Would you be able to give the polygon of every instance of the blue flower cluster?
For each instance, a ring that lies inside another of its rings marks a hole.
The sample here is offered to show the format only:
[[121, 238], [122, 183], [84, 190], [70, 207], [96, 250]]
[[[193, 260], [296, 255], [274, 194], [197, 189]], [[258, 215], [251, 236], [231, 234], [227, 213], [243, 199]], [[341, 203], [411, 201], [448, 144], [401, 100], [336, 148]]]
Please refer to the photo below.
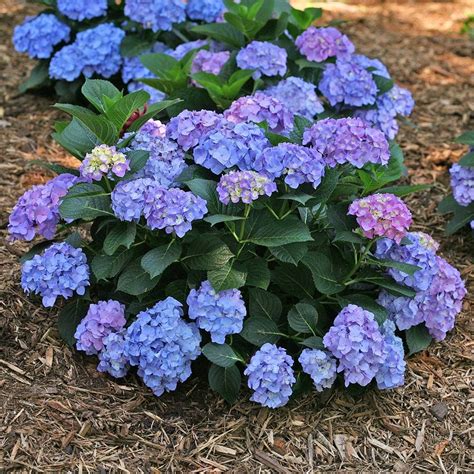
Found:
[[14, 46], [17, 51], [22, 53], [26, 53], [32, 58], [45, 59], [51, 56], [56, 45], [69, 40], [70, 34], [70, 27], [60, 21], [52, 14], [42, 14], [35, 17], [26, 18], [24, 22], [14, 28], [13, 41]]
[[251, 400], [270, 408], [277, 408], [285, 405], [288, 401], [292, 393], [292, 386], [296, 381], [292, 367], [294, 363], [292, 359], [286, 352], [284, 348], [280, 348], [273, 344], [265, 343], [253, 356], [244, 372], [248, 377], [248, 387], [254, 391]]
[[406, 365], [404, 354], [403, 342], [401, 338], [395, 335], [395, 326], [393, 322], [387, 319], [384, 323], [381, 329], [381, 333], [384, 339], [384, 350], [385, 358], [376, 375], [376, 380], [378, 388], [383, 389], [391, 389], [404, 385]]
[[243, 326], [243, 321], [247, 313], [245, 305], [240, 290], [234, 289], [224, 290], [220, 292], [216, 292], [209, 281], [204, 281], [198, 290], [191, 290], [186, 301], [189, 307], [188, 314], [191, 319], [196, 321], [198, 327], [210, 333], [212, 342], [219, 344], [224, 344], [227, 335], [240, 333]]
[[316, 87], [312, 84], [294, 76], [290, 76], [277, 84], [262, 91], [272, 97], [278, 100], [283, 104], [294, 114], [300, 115], [312, 120], [315, 115], [323, 112], [324, 108], [316, 94]]
[[337, 375], [337, 361], [328, 352], [316, 349], [304, 349], [298, 359], [304, 372], [311, 376], [316, 391], [321, 392], [325, 389], [331, 387], [336, 379]]
[[120, 45], [125, 35], [124, 31], [110, 23], [105, 23], [92, 28], [82, 31], [78, 33], [74, 42], [58, 51], [52, 58], [49, 68], [50, 76], [56, 79], [62, 79], [68, 81], [72, 81], [78, 78], [82, 73], [87, 77], [97, 74], [103, 77], [108, 78], [119, 72], [122, 62], [122, 58], [120, 52]]
[[226, 169], [236, 166], [242, 170], [252, 170], [255, 160], [263, 150], [270, 145], [263, 129], [255, 124], [245, 122], [236, 124], [225, 120], [221, 123], [220, 127], [210, 131], [202, 137], [199, 143], [195, 148], [193, 153], [194, 161], [198, 164], [210, 170], [215, 174], [219, 174]]
[[32, 258], [24, 263], [22, 267], [22, 271], [21, 282], [23, 290], [28, 294], [32, 292], [42, 296], [42, 302], [45, 307], [51, 307], [55, 304], [57, 297], [62, 296], [66, 299], [70, 298], [74, 292], [80, 295], [84, 294], [87, 286], [89, 286], [89, 269], [86, 256], [83, 251], [64, 242], [53, 244], [46, 249], [43, 254], [36, 255]]
[[224, 11], [224, 5], [222, 0], [189, 0], [186, 8], [186, 12], [188, 16], [191, 20], [202, 20], [208, 23], [213, 23], [221, 16]]
[[191, 361], [197, 358], [201, 352], [200, 346], [201, 338], [199, 331], [194, 323], [186, 323], [183, 318], [182, 306], [175, 298], [168, 297], [151, 308], [139, 313], [136, 319], [128, 328], [125, 335], [125, 356], [131, 366], [138, 366], [138, 375], [143, 378], [144, 383], [159, 397], [166, 391], [174, 391], [178, 383], [187, 380], [191, 374]]
[[185, 3], [180, 0], [125, 0], [125, 7], [124, 11], [126, 16], [140, 24], [146, 29], [150, 29], [154, 32], [163, 31], [170, 31], [175, 23], [180, 23], [184, 21], [186, 16], [185, 11]]
[[81, 21], [94, 18], [105, 15], [107, 12], [107, 0], [57, 0], [57, 6], [59, 11], [65, 16], [73, 20]]
[[285, 76], [287, 69], [287, 53], [285, 49], [271, 43], [262, 41], [253, 41], [244, 48], [239, 51], [236, 57], [237, 65], [240, 69], [251, 69], [255, 70], [253, 77], [257, 79], [262, 76]]
[[180, 60], [184, 58], [189, 52], [193, 51], [208, 45], [208, 42], [205, 40], [196, 40], [194, 41], [186, 42], [179, 45], [173, 50], [167, 53], [169, 55], [175, 59]]
[[457, 164], [453, 164], [450, 170], [452, 191], [453, 191], [453, 195], [457, 203], [462, 206], [467, 206], [474, 202], [474, 168], [470, 167], [464, 167]]
[[120, 378], [125, 376], [129, 369], [129, 364], [125, 352], [126, 345], [125, 336], [125, 331], [123, 330], [119, 332], [112, 332], [109, 334], [102, 340], [103, 344], [103, 349], [98, 353], [99, 363], [96, 369], [101, 372], [105, 372], [116, 378]]
[[103, 341], [106, 336], [123, 328], [126, 322], [125, 315], [125, 306], [114, 300], [100, 301], [96, 304], [91, 304], [86, 315], [79, 324], [76, 329], [75, 336], [77, 349], [85, 352], [89, 355], [96, 354], [101, 351], [104, 346]]

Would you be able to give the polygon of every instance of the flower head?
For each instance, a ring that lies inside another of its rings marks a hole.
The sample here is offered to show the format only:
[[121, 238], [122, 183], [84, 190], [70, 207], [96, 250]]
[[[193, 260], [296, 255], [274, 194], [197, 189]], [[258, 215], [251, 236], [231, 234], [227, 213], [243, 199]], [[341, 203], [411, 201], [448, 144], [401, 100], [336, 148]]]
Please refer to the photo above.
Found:
[[277, 190], [276, 184], [269, 178], [265, 175], [252, 171], [232, 171], [222, 175], [217, 186], [217, 191], [220, 201], [225, 204], [242, 202], [248, 204], [257, 199], [261, 196], [265, 195], [269, 196]]
[[326, 351], [314, 349], [304, 349], [298, 359], [304, 372], [310, 375], [315, 387], [318, 392], [322, 392], [323, 390], [332, 386], [337, 377], [336, 360]]
[[216, 21], [224, 11], [224, 5], [222, 0], [189, 0], [186, 8], [186, 12], [189, 18], [193, 20], [201, 20], [207, 23], [212, 23]]
[[194, 150], [193, 156], [196, 163], [210, 170], [215, 174], [219, 174], [226, 169], [236, 166], [243, 170], [252, 169], [255, 159], [264, 149], [270, 145], [263, 129], [257, 125], [250, 123], [242, 123], [234, 124], [228, 121], [224, 121], [219, 128], [210, 131], [202, 137], [200, 143]]
[[378, 304], [384, 307], [388, 312], [390, 320], [392, 320], [400, 330], [406, 330], [423, 322], [425, 318], [424, 311], [425, 308], [424, 303], [427, 297], [427, 292], [418, 292], [414, 298], [402, 296], [396, 296], [382, 289], [377, 299]]
[[185, 110], [171, 119], [166, 128], [166, 135], [174, 140], [186, 151], [196, 146], [205, 134], [219, 127], [222, 121], [222, 116], [214, 112], [205, 110], [195, 111]]
[[125, 336], [125, 331], [123, 330], [119, 332], [112, 332], [105, 337], [102, 341], [104, 346], [98, 354], [99, 362], [97, 369], [100, 372], [106, 372], [117, 379], [123, 377], [128, 373], [129, 365], [125, 352], [126, 345]]
[[370, 195], [364, 198], [353, 201], [349, 208], [348, 214], [356, 216], [356, 219], [365, 237], [372, 239], [376, 237], [384, 237], [394, 240], [398, 245], [406, 234], [408, 229], [412, 222], [412, 216], [406, 204], [399, 198], [392, 194], [384, 193]]
[[253, 77], [257, 79], [262, 76], [285, 76], [287, 69], [287, 53], [285, 49], [268, 42], [258, 41], [253, 41], [244, 48], [240, 50], [236, 57], [237, 65], [240, 69], [255, 69]]
[[311, 119], [316, 115], [324, 111], [324, 109], [316, 94], [314, 85], [299, 78], [291, 76], [281, 81], [275, 85], [263, 91], [266, 94], [278, 100], [285, 105], [288, 110], [293, 113]]
[[299, 51], [304, 56], [310, 61], [322, 62], [331, 57], [343, 57], [352, 54], [355, 50], [354, 46], [347, 36], [343, 34], [334, 27], [318, 28], [311, 26], [296, 38], [295, 44]]
[[203, 72], [215, 75], [219, 75], [225, 63], [229, 60], [230, 56], [230, 52], [227, 51], [215, 52], [208, 51], [203, 49], [203, 50], [198, 51], [193, 60], [191, 69], [191, 73]]
[[22, 272], [21, 283], [24, 290], [28, 294], [32, 292], [42, 296], [42, 302], [45, 307], [53, 307], [58, 296], [62, 296], [66, 299], [70, 298], [75, 291], [78, 295], [83, 295], [87, 286], [89, 286], [89, 269], [86, 256], [81, 249], [75, 248], [66, 243], [55, 243], [50, 246], [41, 254], [36, 255], [32, 258], [24, 263], [22, 267]]
[[57, 0], [57, 7], [61, 14], [73, 20], [81, 21], [94, 18], [105, 15], [107, 11], [107, 0]]
[[13, 240], [24, 240], [31, 241], [36, 235], [40, 235], [48, 239], [52, 239], [56, 231], [56, 227], [60, 220], [59, 207], [63, 198], [71, 187], [78, 181], [78, 178], [70, 174], [66, 173], [55, 177], [45, 184], [34, 186], [22, 195], [13, 209], [9, 217], [8, 232]]
[[198, 290], [191, 290], [186, 301], [189, 307], [188, 315], [190, 319], [195, 320], [198, 327], [210, 333], [212, 342], [219, 344], [224, 344], [227, 335], [240, 333], [243, 326], [243, 321], [247, 313], [244, 301], [240, 291], [236, 289], [230, 289], [216, 292], [209, 281], [204, 281]]
[[81, 164], [80, 171], [82, 178], [90, 182], [94, 180], [99, 181], [105, 176], [110, 179], [114, 179], [114, 177], [123, 177], [126, 172], [130, 170], [129, 161], [123, 153], [117, 151], [115, 146], [101, 145], [96, 147], [89, 153], [87, 153]]
[[270, 408], [277, 408], [285, 405], [288, 401], [292, 393], [292, 386], [296, 381], [292, 367], [294, 362], [284, 349], [280, 348], [273, 344], [265, 343], [253, 356], [244, 372], [248, 377], [248, 387], [254, 391], [251, 400]]
[[49, 67], [49, 76], [54, 79], [59, 79], [71, 82], [78, 78], [81, 74], [84, 66], [83, 63], [82, 54], [77, 45], [73, 43], [64, 47], [55, 53], [50, 62]]
[[376, 100], [378, 89], [371, 73], [368, 71], [352, 58], [338, 58], [335, 64], [330, 63], [326, 65], [322, 78], [319, 84], [319, 89], [332, 106], [338, 105], [355, 106], [357, 107], [374, 104]]
[[21, 25], [17, 25], [14, 29], [13, 42], [15, 49], [19, 52], [26, 53], [32, 58], [45, 59], [51, 56], [56, 45], [69, 40], [70, 34], [70, 27], [61, 22], [52, 14], [41, 14], [35, 17], [28, 17]]
[[388, 141], [380, 131], [367, 125], [364, 121], [358, 118], [342, 118], [340, 119], [326, 119], [318, 121], [304, 132], [303, 139], [303, 145], [309, 144], [321, 154], [328, 166], [334, 167], [340, 164], [348, 163], [360, 169], [367, 163], [386, 165], [390, 157]]
[[263, 92], [258, 91], [254, 95], [242, 97], [234, 101], [229, 108], [224, 113], [224, 117], [229, 121], [235, 123], [250, 122], [259, 123], [265, 121], [272, 132], [279, 133], [289, 133], [293, 128], [293, 115], [286, 106], [277, 99], [268, 95]]
[[154, 32], [163, 31], [170, 31], [175, 23], [180, 23], [185, 21], [185, 4], [180, 0], [125, 0], [125, 7], [124, 12], [130, 19], [139, 23], [145, 28], [150, 29]]
[[377, 385], [379, 389], [389, 389], [398, 387], [404, 384], [406, 365], [404, 358], [404, 353], [403, 342], [401, 338], [395, 335], [395, 326], [393, 322], [389, 320], [384, 322], [381, 330], [384, 340], [384, 345], [385, 359], [376, 375]]
[[325, 346], [338, 360], [338, 372], [343, 372], [346, 386], [352, 383], [356, 383], [363, 386], [368, 385], [377, 373], [386, 356], [384, 349], [384, 340], [373, 314], [353, 304], [345, 307], [335, 318], [333, 325], [324, 337], [323, 342]]
[[474, 202], [474, 168], [470, 167], [464, 167], [457, 164], [453, 164], [450, 170], [451, 179], [451, 183], [454, 199], [462, 206], [467, 206], [473, 202]]
[[165, 391], [172, 391], [176, 389], [177, 383], [186, 381], [191, 374], [191, 361], [197, 358], [200, 354], [200, 347], [201, 337], [195, 323], [187, 323], [182, 319], [183, 313], [181, 304], [173, 298], [169, 297], [150, 308], [139, 313], [136, 319], [128, 328], [125, 335], [125, 356], [131, 365], [138, 367], [138, 375], [143, 378], [145, 384], [158, 396], [162, 395]]
[[113, 332], [119, 331], [126, 325], [125, 312], [125, 306], [114, 300], [100, 301], [96, 304], [91, 304], [86, 315], [78, 325], [74, 336], [76, 340], [76, 345], [77, 349], [85, 352], [89, 355], [97, 354], [104, 346], [103, 341], [106, 336]]
[[167, 53], [169, 55], [175, 59], [180, 60], [184, 58], [188, 53], [194, 50], [199, 49], [209, 44], [206, 40], [194, 40], [196, 41], [191, 41], [183, 43], [179, 45], [173, 50]]

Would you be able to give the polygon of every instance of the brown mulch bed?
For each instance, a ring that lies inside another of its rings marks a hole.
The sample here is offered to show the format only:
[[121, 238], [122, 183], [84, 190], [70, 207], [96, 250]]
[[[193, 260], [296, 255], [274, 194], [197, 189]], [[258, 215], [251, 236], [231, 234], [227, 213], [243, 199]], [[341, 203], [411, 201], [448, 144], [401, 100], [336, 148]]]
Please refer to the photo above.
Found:
[[[311, 394], [277, 411], [266, 410], [243, 399], [230, 408], [195, 378], [182, 385], [176, 392], [157, 399], [132, 376], [119, 383], [96, 372], [94, 362], [68, 349], [60, 340], [55, 329], [55, 310], [46, 311], [26, 298], [19, 287], [19, 257], [25, 246], [0, 245], [0, 470], [100, 472], [303, 472], [340, 470], [442, 472], [473, 471], [472, 376], [474, 355], [473, 318], [474, 239], [467, 231], [448, 238], [442, 234], [446, 221], [436, 213], [436, 205], [448, 191], [447, 167], [465, 151], [452, 141], [462, 130], [474, 129], [474, 74], [473, 43], [458, 34], [461, 20], [467, 16], [469, 1], [450, 2], [394, 2], [368, 1], [357, 3], [327, 2], [327, 18], [344, 18], [352, 21], [343, 27], [352, 37], [361, 52], [382, 58], [398, 82], [412, 90], [418, 105], [409, 123], [404, 125], [399, 136], [410, 170], [407, 183], [434, 183], [432, 189], [409, 199], [415, 218], [415, 229], [429, 232], [442, 243], [441, 253], [460, 269], [471, 291], [455, 329], [445, 341], [410, 359], [405, 388], [388, 392], [368, 391], [355, 399], [340, 389], [323, 398]], [[10, 40], [11, 29], [31, 8], [16, 0], [0, 1], [0, 198], [2, 243], [5, 236], [8, 213], [18, 196], [30, 185], [47, 179], [44, 172], [30, 165], [33, 158], [61, 161], [68, 158], [50, 139], [53, 121], [61, 115], [51, 107], [51, 97], [17, 96], [16, 87], [32, 64], [12, 51]]]

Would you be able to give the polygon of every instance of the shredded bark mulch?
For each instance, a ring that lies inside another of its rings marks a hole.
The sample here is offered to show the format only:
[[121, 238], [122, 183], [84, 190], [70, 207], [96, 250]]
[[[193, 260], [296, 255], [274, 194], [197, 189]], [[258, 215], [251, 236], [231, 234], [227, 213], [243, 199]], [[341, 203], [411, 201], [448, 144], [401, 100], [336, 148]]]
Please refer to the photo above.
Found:
[[[72, 351], [61, 342], [55, 328], [56, 310], [47, 311], [24, 296], [19, 285], [19, 257], [26, 248], [23, 244], [0, 245], [0, 471], [43, 472], [47, 471], [102, 472], [271, 472], [278, 473], [349, 470], [366, 471], [465, 472], [474, 470], [472, 391], [474, 350], [473, 325], [474, 238], [467, 230], [449, 238], [444, 235], [445, 218], [436, 214], [436, 206], [449, 189], [447, 168], [466, 151], [452, 140], [464, 130], [474, 129], [474, 43], [458, 32], [469, 11], [469, 1], [374, 1], [344, 3], [330, 1], [321, 5], [326, 9], [325, 19], [349, 19], [343, 27], [362, 53], [382, 58], [397, 81], [412, 91], [417, 103], [413, 116], [402, 127], [399, 140], [406, 155], [409, 172], [406, 183], [433, 183], [431, 189], [408, 199], [415, 218], [414, 229], [428, 232], [441, 242], [441, 254], [459, 268], [470, 290], [456, 327], [448, 338], [409, 360], [405, 387], [388, 393], [370, 390], [355, 398], [340, 388], [324, 396], [310, 394], [277, 411], [266, 410], [243, 399], [230, 408], [195, 377], [174, 392], [157, 399], [134, 376], [118, 382], [96, 372], [94, 360]], [[31, 163], [34, 158], [63, 162], [69, 158], [50, 138], [53, 122], [62, 115], [51, 107], [52, 97], [17, 94], [17, 86], [34, 64], [14, 52], [10, 40], [12, 27], [35, 9], [20, 1], [2, 0], [0, 7], [0, 209], [0, 231], [4, 243], [9, 210], [26, 188], [49, 178], [46, 172]]]

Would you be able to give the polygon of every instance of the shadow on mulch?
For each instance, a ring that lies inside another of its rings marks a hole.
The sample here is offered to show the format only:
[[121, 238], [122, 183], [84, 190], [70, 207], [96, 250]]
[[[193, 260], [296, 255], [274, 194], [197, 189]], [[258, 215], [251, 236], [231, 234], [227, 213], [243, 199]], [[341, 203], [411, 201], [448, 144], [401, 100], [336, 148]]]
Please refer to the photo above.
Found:
[[[19, 284], [19, 256], [25, 248], [20, 244], [0, 247], [0, 469], [29, 471], [222, 472], [304, 472], [333, 470], [454, 472], [473, 470], [472, 431], [468, 412], [472, 397], [472, 364], [473, 358], [472, 307], [474, 239], [467, 232], [448, 238], [442, 234], [446, 221], [436, 213], [436, 206], [448, 190], [447, 167], [464, 153], [464, 148], [451, 142], [463, 130], [473, 127], [473, 43], [456, 34], [469, 2], [408, 2], [395, 4], [375, 1], [347, 5], [328, 1], [326, 18], [344, 18], [353, 20], [344, 27], [362, 53], [383, 58], [398, 82], [411, 89], [418, 104], [410, 122], [404, 125], [399, 136], [411, 172], [405, 181], [415, 183], [434, 183], [432, 189], [409, 199], [415, 218], [415, 229], [428, 231], [442, 243], [441, 253], [460, 269], [471, 290], [455, 330], [445, 341], [410, 359], [405, 388], [389, 392], [369, 391], [356, 399], [339, 389], [324, 398], [310, 394], [275, 412], [242, 400], [231, 409], [194, 378], [174, 392], [157, 399], [132, 376], [118, 383], [96, 372], [95, 363], [63, 346], [54, 327], [55, 311], [46, 311], [23, 296]], [[61, 114], [51, 108], [51, 98], [16, 95], [16, 87], [32, 64], [13, 52], [9, 40], [12, 25], [19, 22], [28, 9], [19, 2], [3, 0], [0, 10], [0, 127], [3, 132], [0, 144], [0, 182], [1, 234], [5, 238], [8, 212], [25, 187], [46, 179], [44, 172], [28, 165], [33, 158], [62, 161], [68, 158], [50, 138], [52, 124]]]

